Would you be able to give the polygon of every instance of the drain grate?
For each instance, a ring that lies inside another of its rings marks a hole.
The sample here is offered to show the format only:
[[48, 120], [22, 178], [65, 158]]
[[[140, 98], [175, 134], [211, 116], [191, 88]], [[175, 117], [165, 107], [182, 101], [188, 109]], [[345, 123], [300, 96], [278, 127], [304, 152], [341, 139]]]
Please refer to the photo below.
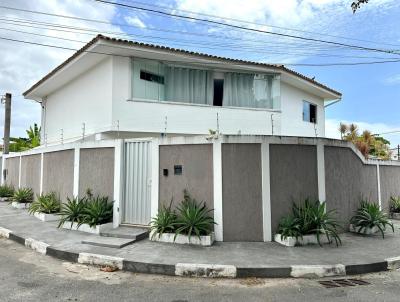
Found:
[[351, 287], [363, 285], [369, 285], [370, 283], [366, 281], [358, 279], [332, 279], [334, 280], [330, 280], [318, 281], [319, 283], [320, 284], [326, 288], [330, 288], [347, 287]]

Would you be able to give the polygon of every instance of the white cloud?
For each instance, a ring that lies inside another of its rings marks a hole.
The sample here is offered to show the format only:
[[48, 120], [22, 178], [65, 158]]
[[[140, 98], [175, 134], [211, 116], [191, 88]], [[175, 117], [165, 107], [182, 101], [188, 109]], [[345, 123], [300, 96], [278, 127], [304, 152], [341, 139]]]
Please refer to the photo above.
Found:
[[400, 74], [396, 74], [398, 75], [393, 75], [383, 80], [384, 84], [389, 85], [400, 85]]
[[[70, 56], [73, 52], [59, 49], [43, 47], [0, 40], [1, 55], [0, 60], [0, 95], [9, 92], [13, 94], [11, 136], [25, 136], [25, 130], [36, 121], [40, 125], [40, 105], [28, 100], [24, 100], [22, 96], [23, 92]], [[91, 1], [57, 0], [50, 1], [44, 0], [29, 1], [19, 0], [2, 1], [2, 5], [7, 6], [46, 12], [101, 20], [110, 22], [117, 12], [112, 6], [101, 5]], [[4, 18], [24, 18], [72, 26], [95, 28], [100, 31], [107, 30], [120, 32], [120, 28], [105, 24], [94, 24], [89, 22], [25, 13], [1, 9]], [[50, 44], [78, 49], [85, 44], [49, 38], [30, 35], [4, 30], [0, 30], [0, 37]], [[49, 30], [39, 29], [2, 24], [2, 27], [71, 39], [87, 42], [95, 36]], [[4, 111], [4, 106], [0, 106], [0, 137], [3, 137]]]
[[[400, 125], [390, 125], [383, 123], [371, 123], [363, 121], [352, 121], [342, 120], [342, 121], [335, 119], [327, 119], [325, 122], [325, 133], [326, 137], [331, 138], [340, 139], [340, 133], [338, 129], [340, 122], [347, 124], [354, 123], [359, 127], [360, 132], [367, 130], [375, 134], [384, 133], [395, 131], [400, 131]], [[396, 133], [392, 134], [384, 134], [383, 136], [391, 142], [391, 146], [394, 147], [400, 144], [400, 133]]]
[[136, 16], [127, 16], [123, 19], [129, 24], [143, 29], [147, 27], [145, 23], [140, 19]]

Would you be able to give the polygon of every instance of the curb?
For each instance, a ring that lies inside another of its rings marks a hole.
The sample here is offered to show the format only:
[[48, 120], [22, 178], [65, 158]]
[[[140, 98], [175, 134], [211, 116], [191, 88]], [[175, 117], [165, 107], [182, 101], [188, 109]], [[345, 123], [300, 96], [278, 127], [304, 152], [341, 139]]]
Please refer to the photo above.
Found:
[[294, 265], [286, 267], [239, 267], [230, 265], [184, 263], [170, 264], [138, 262], [127, 260], [123, 258], [105, 255], [89, 253], [77, 253], [73, 251], [61, 250], [51, 246], [47, 243], [30, 238], [25, 238], [22, 236], [14, 233], [8, 229], [0, 227], [0, 237], [6, 238], [25, 246], [43, 255], [47, 255], [61, 260], [90, 265], [105, 265], [118, 267], [121, 270], [137, 273], [156, 274], [174, 276], [212, 278], [245, 278], [249, 277], [270, 278], [316, 278], [340, 276], [363, 274], [391, 270], [395, 270], [400, 268], [400, 257], [387, 258], [380, 262], [349, 265], [338, 264], [332, 265]]

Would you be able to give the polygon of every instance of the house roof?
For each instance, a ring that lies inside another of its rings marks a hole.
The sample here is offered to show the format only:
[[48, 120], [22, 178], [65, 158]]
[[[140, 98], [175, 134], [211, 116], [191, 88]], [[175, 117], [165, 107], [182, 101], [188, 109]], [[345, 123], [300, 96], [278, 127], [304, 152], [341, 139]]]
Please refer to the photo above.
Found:
[[121, 44], [125, 46], [133, 46], [148, 49], [155, 49], [167, 51], [179, 54], [184, 54], [194, 56], [199, 58], [203, 58], [225, 62], [228, 63], [237, 63], [274, 69], [288, 73], [296, 77], [304, 80], [336, 95], [340, 98], [343, 95], [339, 92], [302, 74], [288, 68], [283, 65], [277, 64], [271, 64], [224, 57], [180, 49], [133, 41], [109, 37], [99, 34], [93, 39], [58, 66], [22, 94], [25, 97], [53, 76], [76, 58], [82, 54], [92, 52], [88, 49], [100, 41], [106, 41], [117, 44]]

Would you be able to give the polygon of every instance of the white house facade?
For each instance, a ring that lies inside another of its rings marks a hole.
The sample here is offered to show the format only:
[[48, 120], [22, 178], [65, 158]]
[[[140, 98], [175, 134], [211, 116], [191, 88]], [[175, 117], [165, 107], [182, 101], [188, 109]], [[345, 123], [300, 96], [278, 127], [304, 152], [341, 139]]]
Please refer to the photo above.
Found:
[[170, 136], [182, 136], [208, 134], [210, 129], [227, 135], [271, 135], [317, 137], [325, 137], [325, 105], [342, 98], [340, 93], [304, 76], [279, 65], [272, 65], [228, 59], [190, 52], [98, 36], [83, 48], [24, 93], [25, 98], [36, 100], [42, 104], [42, 144], [52, 145], [81, 140]]

